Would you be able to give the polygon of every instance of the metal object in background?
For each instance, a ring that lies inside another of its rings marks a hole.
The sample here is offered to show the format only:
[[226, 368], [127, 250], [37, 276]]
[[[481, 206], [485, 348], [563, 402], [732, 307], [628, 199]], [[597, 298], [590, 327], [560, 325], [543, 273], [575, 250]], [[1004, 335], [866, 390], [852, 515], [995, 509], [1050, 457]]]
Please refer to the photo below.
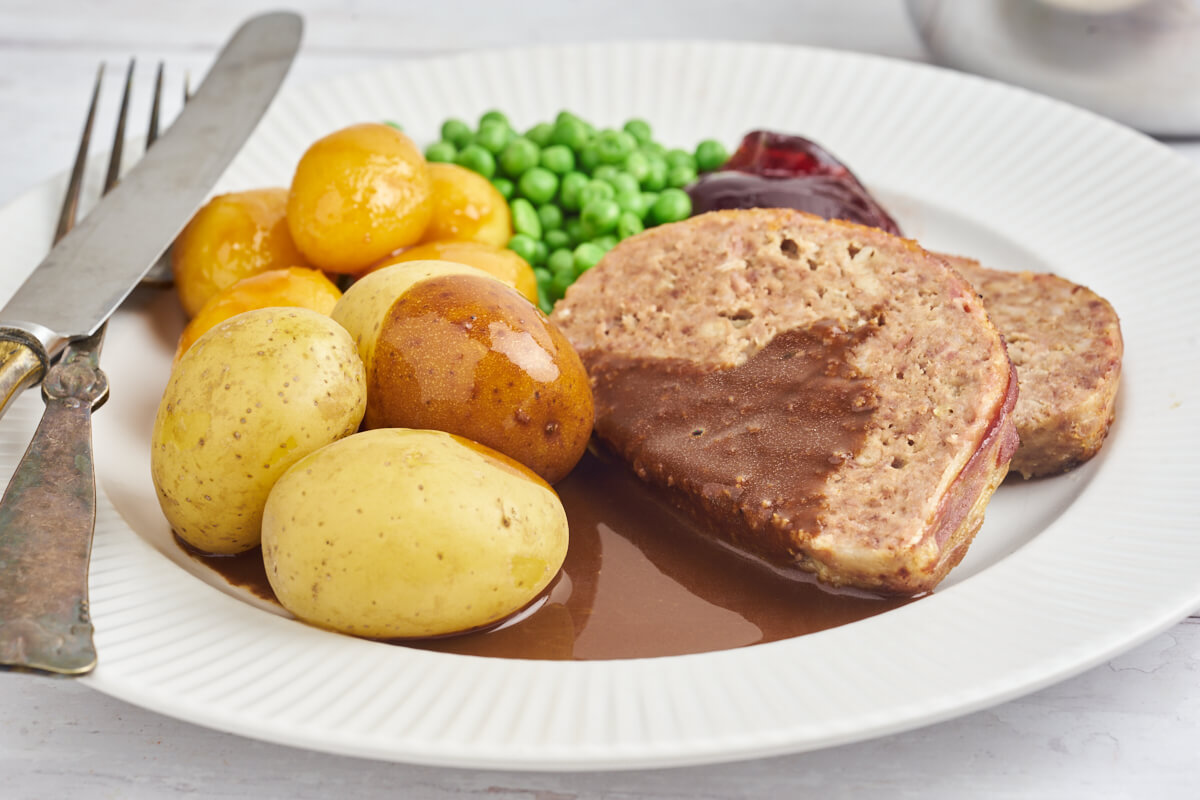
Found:
[[906, 0], [910, 16], [933, 57], [942, 64], [1034, 89], [1091, 109], [1152, 134], [1172, 136], [1200, 136], [1200, 0], [927, 0]]

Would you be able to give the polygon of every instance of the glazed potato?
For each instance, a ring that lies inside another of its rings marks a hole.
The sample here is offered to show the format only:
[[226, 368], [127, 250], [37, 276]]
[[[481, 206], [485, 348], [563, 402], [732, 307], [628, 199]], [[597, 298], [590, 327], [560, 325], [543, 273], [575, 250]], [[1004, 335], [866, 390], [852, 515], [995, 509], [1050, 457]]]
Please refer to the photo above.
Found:
[[327, 271], [352, 274], [362, 272], [389, 254], [420, 240], [433, 214], [431, 182], [428, 167], [421, 152], [406, 135], [385, 124], [367, 123], [344, 128], [315, 142], [302, 157], [295, 172], [287, 202], [287, 222], [295, 243], [311, 264]]
[[245, 311], [270, 307], [304, 307], [329, 315], [342, 293], [321, 271], [307, 268], [293, 267], [282, 270], [272, 270], [243, 279], [211, 297], [184, 329], [175, 356], [176, 362], [201, 335], [219, 323]]
[[532, 303], [537, 303], [537, 281], [532, 268], [523, 258], [507, 248], [496, 247], [479, 242], [465, 241], [439, 240], [422, 243], [386, 260], [373, 269], [377, 270], [398, 263], [414, 261], [439, 260], [465, 264], [480, 269], [516, 289]]
[[502, 248], [513, 235], [509, 206], [505, 199], [490, 181], [474, 171], [453, 164], [431, 163], [429, 168], [432, 185], [433, 216], [421, 241], [454, 240], [470, 240]]
[[212, 328], [182, 357], [172, 373], [157, 412], [152, 435], [151, 472], [162, 510], [176, 534], [193, 546], [211, 553], [238, 553], [259, 544], [262, 510], [272, 485], [296, 460], [356, 430], [365, 408], [366, 392], [364, 369], [348, 333], [327, 316], [303, 308], [269, 308], [243, 313]]
[[515, 290], [490, 277], [468, 273], [463, 265], [438, 266], [445, 262], [409, 262], [372, 273], [347, 290], [332, 314], [355, 338], [367, 369], [368, 403], [364, 423], [366, 428], [400, 427], [444, 430], [489, 446], [528, 466], [552, 484], [566, 476], [584, 454], [595, 414], [587, 373], [571, 345], [540, 311]]
[[270, 492], [263, 517], [262, 542], [266, 574], [281, 604], [303, 621], [337, 631], [374, 638], [427, 637], [464, 631], [498, 621], [523, 607], [548, 585], [565, 559], [568, 537], [566, 514], [551, 487], [523, 466], [473, 442], [436, 431], [383, 429], [356, 434], [308, 455], [287, 471]]
[[286, 221], [287, 189], [271, 188], [219, 195], [199, 210], [177, 238], [171, 250], [175, 286], [188, 317], [196, 315], [213, 295], [247, 277], [269, 270], [308, 264], [294, 243]]

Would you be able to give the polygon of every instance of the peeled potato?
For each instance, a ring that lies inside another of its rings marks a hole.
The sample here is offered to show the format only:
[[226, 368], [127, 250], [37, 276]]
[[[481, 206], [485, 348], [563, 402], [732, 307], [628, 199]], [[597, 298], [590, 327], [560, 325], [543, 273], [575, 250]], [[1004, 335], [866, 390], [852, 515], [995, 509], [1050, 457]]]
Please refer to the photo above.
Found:
[[478, 242], [440, 240], [426, 242], [405, 250], [398, 255], [389, 258], [375, 267], [372, 271], [396, 264], [414, 261], [439, 260], [465, 264], [484, 271], [516, 289], [532, 303], [537, 303], [537, 282], [532, 267], [522, 258], [511, 250]]
[[423, 242], [443, 240], [475, 241], [499, 247], [504, 246], [513, 234], [509, 204], [491, 182], [476, 172], [454, 164], [432, 163], [429, 168], [432, 185], [433, 216], [422, 238]]
[[269, 308], [242, 313], [207, 331], [181, 359], [172, 373], [159, 406], [152, 434], [151, 473], [161, 507], [174, 532], [187, 543], [211, 553], [238, 553], [258, 545], [264, 504], [275, 481], [300, 458], [356, 430], [365, 410], [366, 388], [363, 367], [348, 332], [327, 316], [303, 308]]
[[281, 270], [272, 270], [243, 279], [213, 296], [209, 300], [184, 329], [175, 356], [176, 362], [202, 334], [221, 322], [246, 311], [270, 307], [303, 307], [329, 315], [342, 293], [321, 271], [307, 268], [293, 267]]
[[362, 272], [397, 249], [414, 244], [422, 238], [433, 212], [431, 179], [424, 157], [412, 141], [401, 132], [385, 124], [369, 123], [346, 127], [315, 142], [302, 156], [294, 175], [287, 201], [287, 220], [293, 239], [310, 264], [331, 272], [352, 274]]
[[286, 219], [288, 189], [271, 188], [219, 195], [200, 209], [176, 239], [171, 251], [175, 285], [185, 312], [193, 317], [213, 295], [245, 278], [265, 271], [308, 264], [293, 241]]
[[468, 630], [500, 620], [527, 604], [551, 581], [565, 559], [568, 537], [566, 514], [552, 488], [526, 468], [489, 449], [443, 432], [384, 428], [353, 435], [309, 455], [287, 471], [270, 492], [263, 517], [262, 544], [267, 576], [281, 604], [303, 621], [346, 633], [379, 638], [436, 636]]

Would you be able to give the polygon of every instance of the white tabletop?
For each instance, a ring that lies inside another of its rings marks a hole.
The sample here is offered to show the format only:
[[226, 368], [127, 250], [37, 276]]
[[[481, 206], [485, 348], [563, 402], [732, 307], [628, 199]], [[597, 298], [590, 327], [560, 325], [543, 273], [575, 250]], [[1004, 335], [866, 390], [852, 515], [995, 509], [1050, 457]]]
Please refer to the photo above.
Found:
[[[101, 695], [71, 681], [0, 673], [0, 797], [57, 797], [156, 798], [178, 794], [225, 798], [398, 797], [574, 798], [788, 797], [819, 793], [822, 797], [986, 797], [1195, 798], [1200, 794], [1200, 619], [1193, 617], [1101, 667], [1033, 695], [926, 729], [820, 752], [701, 768], [573, 775], [471, 771], [390, 764], [319, 754], [253, 741], [183, 723]], [[395, 59], [483, 47], [546, 42], [656, 38], [719, 38], [823, 45], [915, 59], [926, 58], [899, 0], [756, 0], [606, 0], [538, 0], [521, 5], [463, 0], [416, 4], [371, 0], [292, 0], [307, 22], [305, 46], [289, 80], [297, 84]], [[172, 71], [202, 74], [219, 44], [252, 8], [276, 5], [255, 0], [210, 0], [204, 3], [164, 3], [147, 0], [29, 2], [3, 0], [0, 17], [0, 204], [69, 165], [97, 61], [109, 62], [109, 88], [116, 88], [125, 59], [135, 54], [147, 79], [154, 61], [164, 58]], [[1200, 142], [1172, 142], [1170, 146], [1200, 163]]]

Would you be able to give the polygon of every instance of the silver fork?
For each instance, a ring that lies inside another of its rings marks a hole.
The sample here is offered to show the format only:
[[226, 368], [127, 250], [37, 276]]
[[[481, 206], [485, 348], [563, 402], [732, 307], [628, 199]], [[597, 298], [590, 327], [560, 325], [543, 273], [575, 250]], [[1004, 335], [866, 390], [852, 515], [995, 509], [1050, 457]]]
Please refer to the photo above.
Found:
[[[95, 668], [96, 656], [88, 602], [88, 571], [96, 511], [96, 491], [91, 440], [91, 413], [108, 398], [108, 382], [98, 364], [106, 326], [102, 326], [93, 336], [72, 341], [43, 380], [42, 393], [47, 406], [32, 441], [18, 466], [0, 504], [0, 528], [18, 533], [0, 540], [0, 561], [19, 561], [28, 565], [14, 580], [0, 586], [0, 604], [19, 609], [0, 629], [0, 667], [69, 675], [85, 674]], [[68, 233], [75, 223], [103, 72], [100, 66], [56, 231], [55, 243]], [[114, 140], [102, 190], [106, 193], [119, 181], [134, 68], [132, 59], [127, 71]], [[158, 65], [147, 139], [148, 148], [158, 137], [163, 67]]]

